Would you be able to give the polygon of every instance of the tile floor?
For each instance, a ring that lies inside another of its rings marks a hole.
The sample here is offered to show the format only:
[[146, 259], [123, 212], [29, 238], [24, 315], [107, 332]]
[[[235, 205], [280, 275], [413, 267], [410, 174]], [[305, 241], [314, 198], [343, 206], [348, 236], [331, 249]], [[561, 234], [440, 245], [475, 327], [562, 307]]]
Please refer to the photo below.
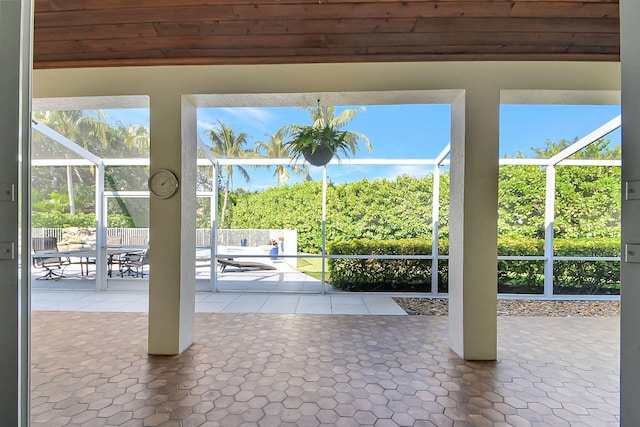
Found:
[[[210, 270], [206, 268], [197, 269], [196, 279], [196, 311], [219, 313], [273, 313], [328, 314], [397, 315], [407, 314], [387, 295], [370, 295], [348, 294], [335, 290], [329, 285], [325, 285], [326, 294], [322, 294], [322, 282], [308, 275], [299, 272], [283, 262], [258, 260], [272, 263], [276, 270], [240, 271], [231, 267], [224, 273], [218, 273], [218, 289], [222, 292], [211, 292]], [[37, 310], [77, 311], [148, 312], [148, 278], [121, 278], [116, 275], [107, 281], [108, 292], [95, 292], [95, 279], [94, 272], [88, 276], [81, 275], [79, 267], [74, 264], [65, 270], [65, 278], [57, 281], [45, 280], [34, 280], [43, 273], [34, 268], [32, 284], [32, 309]]]
[[[221, 313], [261, 313], [326, 314], [396, 315], [407, 315], [388, 295], [318, 294], [256, 293], [196, 292], [196, 312]], [[33, 289], [31, 302], [33, 310], [108, 312], [148, 312], [148, 293], [140, 291], [112, 291], [98, 292], [87, 290], [51, 290]]]
[[[273, 266], [276, 270], [245, 270], [234, 268], [229, 268], [223, 273], [217, 272], [217, 290], [229, 292], [278, 292], [282, 293], [315, 294], [322, 293], [323, 286], [321, 281], [298, 271], [284, 262], [266, 260], [259, 258], [247, 258], [247, 260], [268, 263]], [[79, 265], [73, 264], [64, 270], [64, 278], [56, 281], [52, 280], [36, 280], [45, 273], [40, 269], [33, 268], [32, 288], [39, 290], [95, 290], [95, 270], [91, 270], [89, 275], [82, 275]], [[145, 278], [135, 277], [119, 277], [118, 273], [107, 279], [107, 289], [115, 291], [148, 291], [150, 270], [145, 266]], [[210, 268], [196, 268], [196, 291], [207, 291], [213, 288]], [[337, 291], [326, 283], [324, 287], [325, 292]]]
[[[470, 362], [461, 360], [447, 348], [446, 317], [407, 316], [234, 313], [197, 313], [195, 343], [180, 356], [147, 356], [147, 315], [143, 313], [66, 311], [35, 311], [32, 315], [32, 427], [79, 426], [162, 426], [166, 427], [263, 426], [618, 426], [619, 319], [499, 317], [499, 362]], [[301, 295], [295, 306], [313, 307], [318, 301], [301, 304]]]

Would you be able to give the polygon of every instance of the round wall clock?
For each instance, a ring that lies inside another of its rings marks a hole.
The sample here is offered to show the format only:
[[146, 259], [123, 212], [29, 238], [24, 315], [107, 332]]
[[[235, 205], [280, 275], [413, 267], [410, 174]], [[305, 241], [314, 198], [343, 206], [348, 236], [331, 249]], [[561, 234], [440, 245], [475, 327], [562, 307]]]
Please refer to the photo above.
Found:
[[167, 169], [157, 169], [149, 178], [148, 183], [149, 189], [156, 197], [165, 199], [170, 197], [175, 194], [179, 186], [178, 179], [174, 173]]

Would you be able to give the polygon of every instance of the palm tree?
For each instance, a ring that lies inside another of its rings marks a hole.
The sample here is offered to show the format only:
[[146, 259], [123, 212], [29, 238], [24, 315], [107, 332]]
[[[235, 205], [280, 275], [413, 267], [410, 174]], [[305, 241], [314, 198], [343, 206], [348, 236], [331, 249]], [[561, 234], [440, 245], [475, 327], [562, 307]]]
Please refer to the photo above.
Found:
[[145, 125], [135, 124], [126, 127], [126, 134], [123, 142], [126, 147], [133, 152], [144, 156], [148, 156], [149, 150], [149, 130]]
[[[268, 134], [269, 140], [268, 142], [258, 141], [255, 146], [256, 151], [260, 150], [264, 150], [264, 157], [267, 158], [279, 159], [284, 158], [291, 158], [291, 153], [285, 143], [285, 132], [283, 128], [281, 128], [274, 134]], [[284, 166], [286, 165], [276, 165], [276, 166], [273, 176], [277, 177], [277, 186], [285, 185], [290, 177], [289, 170], [298, 175], [303, 175], [305, 179], [309, 179], [309, 168], [305, 165], [300, 167], [296, 165]]]
[[95, 152], [92, 148], [100, 146], [104, 148], [107, 144], [107, 133], [110, 128], [109, 124], [104, 121], [105, 115], [104, 111], [100, 110], [60, 110], [56, 111], [42, 111], [34, 113], [34, 119], [50, 127], [82, 147], [90, 151]]
[[[218, 126], [209, 131], [208, 135], [212, 142], [211, 151], [216, 158], [246, 158], [255, 156], [255, 151], [244, 148], [248, 141], [248, 135], [243, 132], [236, 134], [234, 130], [229, 126], [218, 120]], [[243, 177], [247, 183], [250, 181], [250, 176], [247, 170], [241, 166], [226, 165], [224, 168], [224, 173], [227, 177], [224, 181], [224, 186], [223, 203], [221, 211], [220, 228], [224, 228], [226, 210], [228, 205], [229, 193], [233, 185], [233, 177], [234, 169], [238, 171]]]
[[[99, 110], [60, 110], [56, 111], [43, 111], [34, 113], [34, 119], [48, 126], [85, 149], [92, 151], [92, 148], [102, 147], [106, 147], [108, 143], [107, 135], [110, 128], [108, 124], [102, 120], [104, 117], [104, 112]], [[69, 199], [70, 213], [75, 215], [75, 202], [73, 190], [73, 178], [75, 169], [67, 165], [67, 188]], [[83, 181], [82, 176], [76, 173], [76, 175], [81, 182]]]

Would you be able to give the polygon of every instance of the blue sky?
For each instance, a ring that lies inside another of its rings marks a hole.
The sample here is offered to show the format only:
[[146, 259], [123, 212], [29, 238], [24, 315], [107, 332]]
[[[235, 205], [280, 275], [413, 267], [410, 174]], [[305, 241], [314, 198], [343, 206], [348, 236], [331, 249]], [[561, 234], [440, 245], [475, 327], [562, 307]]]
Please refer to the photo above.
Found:
[[[368, 135], [374, 149], [368, 153], [363, 145], [355, 158], [409, 158], [428, 159], [436, 157], [450, 141], [450, 105], [428, 104], [424, 105], [400, 105], [366, 106], [347, 128]], [[620, 106], [546, 105], [502, 105], [500, 113], [500, 157], [515, 156], [520, 150], [525, 157], [532, 156], [531, 147], [542, 148], [546, 139], [556, 142], [565, 139], [581, 138], [620, 114]], [[199, 109], [198, 114], [199, 135], [205, 142], [210, 141], [206, 134], [220, 120], [237, 131], [249, 134], [249, 146], [260, 140], [268, 140], [267, 134], [273, 134], [283, 125], [295, 123], [310, 124], [308, 112], [294, 107], [270, 107], [246, 108], [219, 108]], [[328, 168], [329, 178], [336, 183], [364, 178], [370, 179], [391, 178], [403, 173], [420, 177], [432, 171], [423, 167], [408, 166], [357, 166], [335, 165]], [[110, 116], [126, 124], [148, 124], [148, 110], [110, 110]], [[273, 172], [250, 170], [253, 179], [248, 183], [235, 181], [235, 187], [244, 187], [250, 190], [257, 190], [276, 184], [271, 176]], [[620, 143], [620, 130], [608, 135], [615, 145]], [[313, 179], [321, 179], [321, 168], [310, 168]], [[335, 107], [338, 114], [345, 108], [359, 107]]]
[[[353, 109], [364, 108], [345, 129], [363, 133], [370, 139], [373, 147], [370, 153], [362, 146], [355, 158], [432, 158], [438, 155], [449, 142], [450, 124], [450, 105], [390, 105], [360, 107], [356, 106], [336, 107], [336, 115], [348, 108]], [[252, 137], [251, 142], [259, 140], [268, 140], [267, 134], [273, 134], [278, 128], [288, 124], [310, 124], [310, 116], [306, 111], [293, 107], [278, 107], [276, 108], [236, 108], [204, 109], [199, 112], [199, 125], [203, 129], [211, 129], [218, 119], [231, 126], [237, 131], [245, 132]]]

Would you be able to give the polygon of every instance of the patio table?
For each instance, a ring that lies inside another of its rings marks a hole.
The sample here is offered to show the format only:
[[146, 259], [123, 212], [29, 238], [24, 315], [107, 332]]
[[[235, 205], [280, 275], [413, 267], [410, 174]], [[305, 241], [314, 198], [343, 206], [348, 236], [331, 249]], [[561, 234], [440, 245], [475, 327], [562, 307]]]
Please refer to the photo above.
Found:
[[[86, 274], [89, 275], [89, 268], [90, 260], [96, 258], [96, 249], [90, 250], [80, 250], [44, 252], [36, 254], [32, 254], [32, 259], [58, 257], [80, 258], [81, 275], [85, 276], [85, 266], [86, 268]], [[111, 247], [107, 249], [107, 264], [108, 272], [107, 270], [108, 277], [112, 277], [112, 267], [114, 259], [116, 256], [137, 251], [142, 249], [136, 247]], [[64, 279], [64, 276], [59, 277]]]

